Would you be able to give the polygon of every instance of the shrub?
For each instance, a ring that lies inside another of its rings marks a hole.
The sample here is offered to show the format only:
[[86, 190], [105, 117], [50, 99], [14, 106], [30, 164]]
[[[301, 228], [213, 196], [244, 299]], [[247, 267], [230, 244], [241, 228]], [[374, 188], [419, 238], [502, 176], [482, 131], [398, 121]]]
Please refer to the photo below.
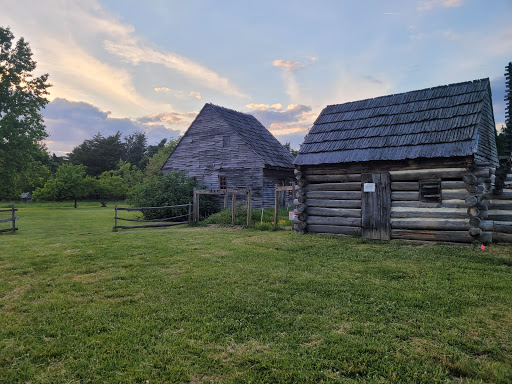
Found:
[[[197, 181], [191, 178], [186, 176], [184, 172], [173, 172], [162, 175], [155, 176], [145, 181], [141, 184], [135, 187], [128, 200], [130, 205], [138, 207], [154, 207], [180, 205], [192, 202], [193, 196], [193, 190], [198, 187]], [[145, 220], [172, 217], [185, 213], [183, 209], [168, 209], [166, 210], [143, 210], [143, 215]], [[213, 204], [208, 196], [204, 195], [200, 197], [200, 215], [205, 213], [215, 211]]]

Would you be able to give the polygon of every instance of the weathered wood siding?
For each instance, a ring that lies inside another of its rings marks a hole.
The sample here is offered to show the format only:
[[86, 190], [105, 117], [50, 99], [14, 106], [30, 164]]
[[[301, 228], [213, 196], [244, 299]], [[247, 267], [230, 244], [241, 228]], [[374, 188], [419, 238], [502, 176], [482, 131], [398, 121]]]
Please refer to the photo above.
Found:
[[[234, 131], [231, 127], [219, 118], [213, 110], [205, 109], [192, 124], [176, 148], [162, 168], [162, 172], [181, 171], [186, 172], [188, 176], [196, 178], [200, 185], [204, 185], [209, 189], [220, 189], [219, 176], [226, 176], [227, 188], [252, 188], [253, 207], [258, 207], [263, 197], [263, 171], [264, 163], [255, 153]], [[224, 140], [225, 136], [229, 136], [229, 146], [224, 147]], [[219, 205], [223, 205], [224, 198], [215, 198]]]
[[[317, 166], [299, 166], [295, 172], [298, 184], [295, 203], [296, 207], [295, 229], [301, 233], [306, 232], [348, 234], [361, 231], [362, 226], [361, 217], [362, 192], [363, 184], [361, 174], [389, 172], [391, 183], [390, 199], [391, 203], [390, 225], [392, 239], [445, 241], [466, 243], [477, 242], [487, 243], [492, 241], [493, 235], [497, 241], [512, 241], [512, 175], [506, 177], [511, 180], [500, 195], [491, 194], [495, 168], [490, 164], [467, 166], [471, 158], [446, 159], [419, 161], [380, 162]], [[439, 179], [441, 184], [441, 202], [420, 202], [420, 180]]]
[[[263, 184], [264, 188], [263, 199], [263, 207], [273, 207], [275, 204], [275, 188], [279, 186], [283, 186], [282, 183], [287, 186], [291, 185], [293, 180], [293, 170], [273, 169], [264, 168], [263, 173]], [[285, 192], [280, 192], [280, 200], [279, 202], [280, 206], [293, 205], [293, 194], [290, 190]]]

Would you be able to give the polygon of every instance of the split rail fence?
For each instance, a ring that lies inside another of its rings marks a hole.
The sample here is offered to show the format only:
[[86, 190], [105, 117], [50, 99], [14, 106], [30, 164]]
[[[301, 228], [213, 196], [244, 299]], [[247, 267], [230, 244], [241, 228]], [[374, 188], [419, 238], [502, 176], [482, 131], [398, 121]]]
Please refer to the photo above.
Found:
[[[153, 207], [133, 207], [129, 208], [125, 207], [119, 207], [115, 204], [115, 222], [114, 229], [150, 228], [153, 227], [165, 227], [191, 223], [192, 217], [192, 203], [171, 206]], [[171, 217], [160, 219], [146, 219], [123, 218], [118, 216], [118, 211], [140, 211], [165, 210], [180, 210], [186, 213]], [[118, 225], [118, 221], [127, 221], [140, 223], [144, 223], [146, 224], [132, 225]], [[186, 220], [180, 221], [170, 221], [173, 220], [180, 219], [182, 218], [186, 218]]]
[[0, 232], [13, 232], [19, 229], [16, 226], [16, 220], [19, 220], [19, 217], [14, 214], [18, 211], [18, 208], [17, 210], [13, 204], [10, 209], [2, 209], [1, 208], [0, 213], [7, 212], [11, 212], [11, 217], [6, 219], [0, 219], [0, 223], [3, 223], [12, 222], [12, 226], [9, 228], [4, 229], [0, 229]]

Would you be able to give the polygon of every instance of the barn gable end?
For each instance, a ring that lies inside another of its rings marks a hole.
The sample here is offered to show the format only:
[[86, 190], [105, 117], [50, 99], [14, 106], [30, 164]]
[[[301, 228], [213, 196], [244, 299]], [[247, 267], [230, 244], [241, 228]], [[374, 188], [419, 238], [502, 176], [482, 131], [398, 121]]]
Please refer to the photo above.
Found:
[[326, 107], [318, 117], [305, 140], [295, 161], [297, 178], [300, 188], [297, 192], [295, 229], [299, 232], [313, 232], [347, 234], [359, 232], [366, 238], [446, 241], [451, 242], [490, 242], [494, 239], [506, 240], [511, 232], [512, 214], [508, 209], [497, 215], [496, 210], [506, 206], [507, 193], [497, 194], [494, 173], [499, 164], [497, 156], [489, 79], [483, 79]]
[[[258, 207], [262, 205], [267, 206], [273, 205], [273, 199], [267, 202], [265, 187], [271, 185], [273, 189], [278, 182], [278, 178], [268, 174], [267, 169], [271, 172], [278, 171], [286, 176], [287, 182], [293, 178], [293, 159], [283, 146], [252, 116], [211, 104], [206, 104], [186, 132], [162, 168], [162, 172], [182, 171], [186, 172], [188, 176], [196, 178], [200, 185], [205, 185], [208, 189], [233, 188], [252, 188], [253, 206]], [[219, 199], [219, 205], [223, 204]]]

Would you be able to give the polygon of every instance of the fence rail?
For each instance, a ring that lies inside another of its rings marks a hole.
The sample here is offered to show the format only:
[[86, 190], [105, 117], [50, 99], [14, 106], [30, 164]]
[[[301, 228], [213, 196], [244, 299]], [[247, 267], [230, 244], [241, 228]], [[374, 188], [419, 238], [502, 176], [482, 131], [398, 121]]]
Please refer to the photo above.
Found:
[[19, 220], [19, 217], [14, 214], [18, 211], [18, 208], [17, 210], [13, 204], [10, 209], [0, 209], [0, 213], [7, 212], [11, 212], [11, 217], [6, 219], [0, 219], [0, 223], [12, 222], [12, 228], [0, 229], [0, 232], [13, 232], [19, 229], [16, 226], [16, 220]]
[[[114, 229], [150, 228], [153, 227], [165, 227], [191, 223], [192, 217], [192, 203], [171, 206], [153, 207], [119, 207], [115, 204], [115, 222]], [[188, 208], [187, 213], [160, 219], [149, 219], [145, 220], [143, 219], [123, 218], [118, 216], [118, 211], [137, 211], [152, 210], [175, 209], [179, 209], [181, 208]], [[118, 225], [118, 221], [127, 221], [134, 222], [147, 223], [149, 224], [133, 225], [130, 226], [126, 225]], [[178, 219], [187, 217], [187, 221], [181, 221], [177, 222], [172, 220]]]

